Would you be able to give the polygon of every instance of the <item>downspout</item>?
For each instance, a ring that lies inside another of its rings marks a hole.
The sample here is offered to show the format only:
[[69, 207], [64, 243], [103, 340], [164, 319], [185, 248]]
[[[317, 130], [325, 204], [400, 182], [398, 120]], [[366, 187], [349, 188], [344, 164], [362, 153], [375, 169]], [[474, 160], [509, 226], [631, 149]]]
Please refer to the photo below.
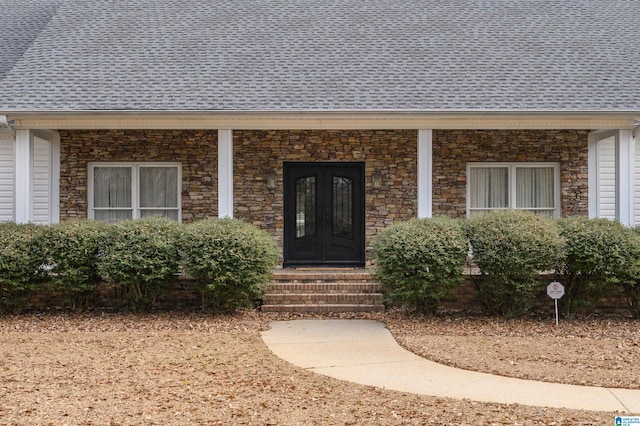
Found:
[[0, 132], [8, 133], [15, 137], [15, 130], [13, 127], [13, 122], [8, 121], [7, 116], [5, 115], [0, 115]]

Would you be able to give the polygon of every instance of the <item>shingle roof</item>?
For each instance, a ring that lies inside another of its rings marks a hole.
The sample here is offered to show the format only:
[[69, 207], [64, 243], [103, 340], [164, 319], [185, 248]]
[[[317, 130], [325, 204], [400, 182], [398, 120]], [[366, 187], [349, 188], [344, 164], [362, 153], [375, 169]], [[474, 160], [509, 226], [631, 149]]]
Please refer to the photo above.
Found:
[[62, 0], [0, 0], [0, 39], [2, 43], [0, 50], [0, 80], [4, 77], [24, 53], [48, 22]]
[[289, 0], [68, 0], [15, 67], [8, 73], [0, 89], [0, 110], [71, 111], [79, 110], [362, 111], [370, 110], [433, 111], [469, 110], [474, 111], [640, 111], [640, 61], [639, 0]]

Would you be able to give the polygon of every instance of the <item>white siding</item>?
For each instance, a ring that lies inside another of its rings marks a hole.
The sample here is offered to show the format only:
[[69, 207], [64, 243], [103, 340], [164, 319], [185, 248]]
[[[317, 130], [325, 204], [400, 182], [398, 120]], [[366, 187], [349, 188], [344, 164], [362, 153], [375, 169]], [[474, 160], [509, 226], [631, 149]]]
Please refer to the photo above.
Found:
[[47, 141], [34, 136], [33, 161], [33, 213], [32, 222], [40, 224], [46, 224], [50, 223], [51, 189], [51, 144]]
[[5, 221], [14, 221], [14, 210], [15, 206], [14, 197], [15, 169], [14, 171], [14, 139], [7, 134], [0, 134], [0, 222]]
[[615, 195], [616, 197], [615, 172], [615, 138], [614, 136], [601, 140], [598, 144], [598, 201], [598, 217], [612, 219], [616, 219]]

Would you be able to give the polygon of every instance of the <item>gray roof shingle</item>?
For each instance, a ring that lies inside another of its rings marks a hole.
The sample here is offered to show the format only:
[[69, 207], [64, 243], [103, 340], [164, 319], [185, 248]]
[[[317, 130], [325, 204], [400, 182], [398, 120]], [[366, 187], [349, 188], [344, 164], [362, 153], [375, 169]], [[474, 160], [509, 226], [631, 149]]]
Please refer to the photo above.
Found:
[[640, 111], [640, 34], [637, 30], [640, 0], [324, 0], [67, 0], [0, 86], [0, 110], [71, 111], [83, 110], [347, 111]]
[[2, 40], [2, 47], [0, 51], [0, 81], [5, 76], [24, 53], [48, 22], [61, 2], [61, 0], [0, 0], [0, 40]]

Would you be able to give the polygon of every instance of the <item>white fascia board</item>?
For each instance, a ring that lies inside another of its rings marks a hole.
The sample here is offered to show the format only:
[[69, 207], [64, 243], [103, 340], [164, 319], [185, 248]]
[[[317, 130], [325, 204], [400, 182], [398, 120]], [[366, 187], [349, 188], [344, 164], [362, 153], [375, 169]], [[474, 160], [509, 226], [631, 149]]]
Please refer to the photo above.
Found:
[[407, 112], [341, 112], [337, 111], [321, 112], [232, 112], [210, 111], [189, 112], [181, 111], [149, 112], [127, 111], [122, 112], [102, 111], [81, 112], [18, 112], [10, 114], [8, 118], [13, 121], [15, 129], [227, 129], [250, 130], [307, 130], [408, 129], [624, 129], [633, 129], [640, 118], [640, 112], [582, 112], [578, 113], [546, 112]]

